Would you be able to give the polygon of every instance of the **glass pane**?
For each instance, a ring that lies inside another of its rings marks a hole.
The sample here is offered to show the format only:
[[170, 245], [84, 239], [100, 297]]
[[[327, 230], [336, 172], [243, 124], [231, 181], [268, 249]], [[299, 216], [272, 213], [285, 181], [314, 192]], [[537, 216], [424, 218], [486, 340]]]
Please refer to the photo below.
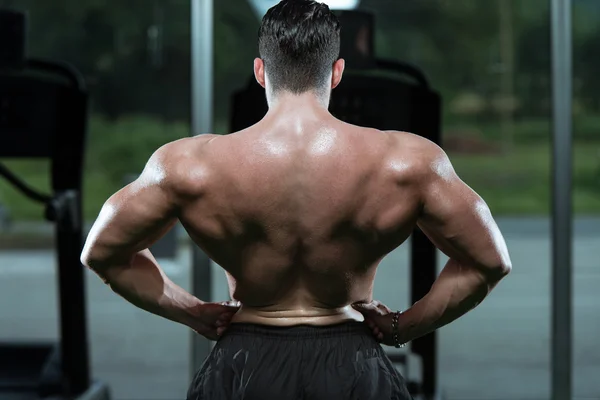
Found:
[[246, 0], [232, 0], [228, 1], [215, 1], [214, 8], [214, 55], [215, 59], [214, 80], [215, 133], [222, 134], [230, 133], [231, 98], [235, 92], [244, 88], [253, 77], [253, 61], [257, 54], [257, 35], [260, 21]]
[[[87, 228], [93, 222], [106, 199], [138, 175], [153, 152], [167, 142], [190, 135], [190, 0], [133, 0], [119, 3], [90, 0], [70, 1], [0, 0], [0, 7], [10, 7], [29, 12], [28, 56], [68, 61], [84, 74], [91, 93], [91, 104], [84, 176], [84, 211]], [[92, 377], [108, 383], [115, 398], [140, 399], [185, 398], [189, 377], [189, 329], [139, 310], [116, 295], [92, 273], [86, 273]], [[1, 186], [0, 203], [5, 204], [15, 222], [13, 228], [2, 234], [11, 237], [13, 248], [24, 248], [23, 239], [31, 240], [32, 235], [44, 237], [44, 242], [29, 245], [34, 250], [20, 251], [3, 250], [0, 257], [2, 279], [1, 296], [11, 295], [7, 285], [35, 294], [26, 296], [17, 313], [2, 309], [1, 320], [8, 321], [0, 329], [1, 339], [29, 338], [33, 336], [54, 339], [58, 337], [56, 326], [56, 280], [54, 254], [49, 226], [43, 223], [39, 208]], [[152, 250], [169, 277], [185, 288], [189, 287], [190, 252], [181, 230], [178, 226]], [[48, 191], [47, 163], [16, 161], [9, 164], [29, 182]]]
[[575, 216], [573, 257], [574, 265], [574, 281], [573, 285], [574, 299], [573, 353], [574, 357], [573, 383], [574, 395], [579, 398], [598, 398], [600, 394], [600, 355], [596, 350], [598, 334], [600, 330], [600, 299], [596, 291], [600, 283], [600, 271], [596, 252], [600, 245], [600, 137], [597, 132], [600, 127], [600, 97], [597, 74], [600, 63], [600, 56], [597, 51], [592, 51], [600, 39], [600, 4], [592, 0], [573, 0], [573, 19], [574, 115], [574, 187], [573, 196]]
[[[487, 201], [506, 238], [514, 266], [513, 273], [501, 283], [480, 306], [459, 320], [440, 330], [439, 379], [442, 391], [451, 399], [540, 399], [549, 397], [549, 331], [550, 321], [549, 294], [550, 272], [549, 208], [551, 105], [549, 22], [548, 2], [540, 0], [524, 1], [496, 0], [487, 2], [463, 0], [395, 1], [363, 0], [360, 8], [373, 12], [376, 18], [376, 53], [379, 58], [407, 61], [421, 68], [429, 78], [432, 86], [443, 96], [443, 145], [459, 175]], [[381, 269], [375, 296], [391, 295], [394, 307], [402, 300], [398, 298], [400, 277], [396, 270]], [[440, 269], [447, 259], [440, 254]]]

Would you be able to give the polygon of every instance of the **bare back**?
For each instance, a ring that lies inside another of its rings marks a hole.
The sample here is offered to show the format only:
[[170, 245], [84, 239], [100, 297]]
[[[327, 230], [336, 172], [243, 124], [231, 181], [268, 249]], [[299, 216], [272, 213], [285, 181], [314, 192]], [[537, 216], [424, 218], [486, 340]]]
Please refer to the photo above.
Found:
[[349, 305], [354, 302], [370, 300], [377, 265], [383, 257], [407, 239], [417, 221], [419, 202], [412, 184], [411, 159], [398, 153], [399, 133], [389, 133], [352, 126], [330, 118], [297, 124], [261, 123], [237, 134], [202, 140], [202, 194], [185, 208], [180, 219], [195, 242], [217, 263], [226, 270], [232, 297], [244, 305], [235, 320], [277, 324], [308, 323], [327, 323], [350, 319], [363, 320]]

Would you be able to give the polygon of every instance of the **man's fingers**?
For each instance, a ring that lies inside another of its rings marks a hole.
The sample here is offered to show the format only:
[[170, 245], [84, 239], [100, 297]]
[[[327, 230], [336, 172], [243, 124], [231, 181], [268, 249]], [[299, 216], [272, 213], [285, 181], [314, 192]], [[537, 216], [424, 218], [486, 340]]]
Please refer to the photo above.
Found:
[[352, 307], [358, 311], [362, 313], [367, 313], [372, 312], [377, 309], [376, 308], [373, 304], [369, 303], [354, 303], [356, 304], [352, 304]]
[[226, 331], [227, 327], [223, 326], [224, 327], [218, 327], [216, 333], [217, 331], [217, 336], [222, 336], [222, 334]]
[[391, 309], [384, 304], [383, 303], [379, 303], [377, 306], [378, 310], [382, 312], [384, 314], [388, 314], [394, 311], [391, 310]]
[[229, 307], [238, 308], [241, 306], [241, 302], [233, 300], [229, 301], [227, 301], [221, 302], [221, 305]]
[[393, 311], [384, 304], [378, 301], [373, 301], [369, 303], [358, 303], [352, 304], [352, 307], [364, 315], [379, 316], [383, 316], [393, 312]]

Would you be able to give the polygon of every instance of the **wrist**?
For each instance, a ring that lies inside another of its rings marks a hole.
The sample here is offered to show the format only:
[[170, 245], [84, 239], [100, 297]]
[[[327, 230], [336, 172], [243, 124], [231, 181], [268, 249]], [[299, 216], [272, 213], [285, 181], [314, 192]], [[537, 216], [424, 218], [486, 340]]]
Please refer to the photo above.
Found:
[[185, 308], [184, 313], [184, 325], [185, 325], [193, 329], [197, 329], [200, 321], [204, 315], [206, 309], [205, 307], [206, 303], [200, 300], [195, 298], [189, 306]]
[[405, 347], [407, 340], [404, 340], [402, 333], [404, 332], [400, 329], [399, 320], [402, 313], [401, 311], [397, 311], [392, 313], [391, 323], [391, 327], [392, 339], [394, 347], [399, 348]]
[[199, 319], [202, 315], [204, 311], [203, 307], [205, 303], [199, 299], [175, 285], [171, 284], [167, 291], [165, 289], [165, 294], [161, 300], [161, 307], [171, 315], [166, 318], [176, 321], [193, 329]]
[[411, 320], [412, 314], [409, 309], [400, 313], [398, 319], [398, 338], [401, 343], [407, 343], [415, 338], [414, 333], [414, 324]]

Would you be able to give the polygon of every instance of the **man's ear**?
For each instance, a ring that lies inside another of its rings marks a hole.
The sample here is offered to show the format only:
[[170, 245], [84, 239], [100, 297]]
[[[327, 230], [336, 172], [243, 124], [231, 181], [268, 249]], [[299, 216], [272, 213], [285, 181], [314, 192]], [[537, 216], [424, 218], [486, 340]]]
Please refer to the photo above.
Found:
[[332, 77], [331, 87], [334, 89], [340, 84], [345, 68], [345, 60], [340, 58], [335, 62], [333, 66]]
[[265, 87], [265, 75], [264, 64], [263, 60], [259, 58], [255, 58], [254, 63], [254, 74], [257, 81], [264, 89]]

